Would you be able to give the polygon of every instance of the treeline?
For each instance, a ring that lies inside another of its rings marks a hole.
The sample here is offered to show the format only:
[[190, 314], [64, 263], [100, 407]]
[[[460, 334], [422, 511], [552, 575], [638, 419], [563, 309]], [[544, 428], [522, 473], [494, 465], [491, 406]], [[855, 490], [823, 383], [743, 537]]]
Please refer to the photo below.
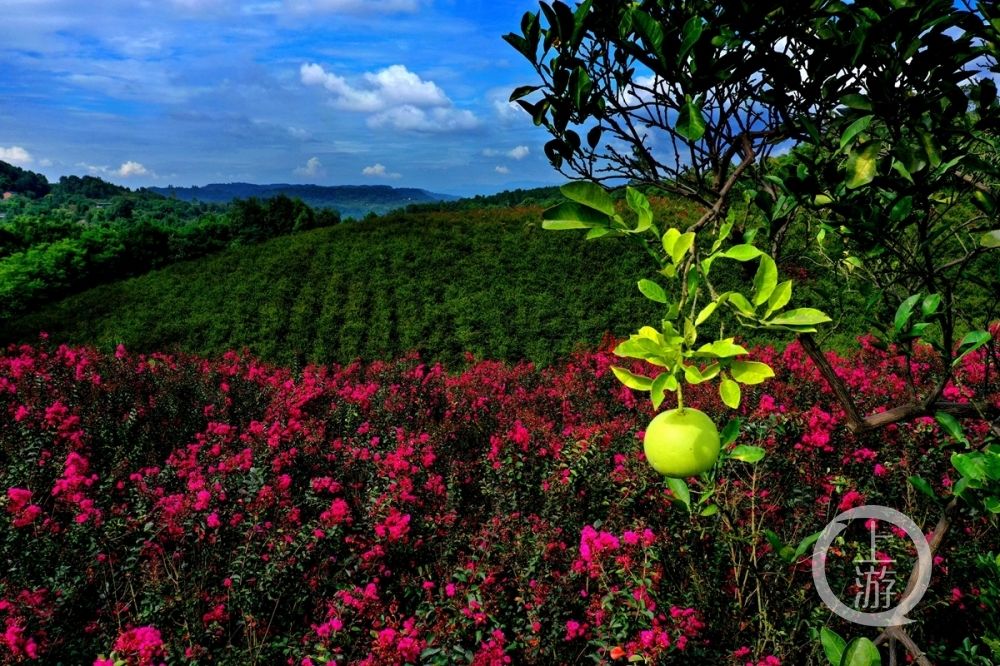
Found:
[[42, 199], [17, 196], [0, 203], [0, 305], [0, 320], [7, 320], [45, 301], [101, 283], [137, 275], [176, 261], [203, 256], [231, 246], [253, 244], [279, 235], [339, 223], [337, 212], [328, 210], [315, 211], [300, 201], [281, 196], [264, 201], [253, 199], [235, 202], [226, 207], [171, 200], [147, 191], [133, 192], [91, 177], [65, 177]]
[[50, 191], [50, 186], [44, 175], [22, 169], [13, 165], [0, 161], [0, 194], [8, 192], [34, 197], [43, 197]]
[[557, 186], [540, 188], [507, 190], [496, 194], [488, 195], [478, 195], [451, 201], [443, 201], [409, 204], [404, 209], [407, 213], [452, 212], [487, 209], [539, 206], [544, 208], [555, 205], [565, 200]]

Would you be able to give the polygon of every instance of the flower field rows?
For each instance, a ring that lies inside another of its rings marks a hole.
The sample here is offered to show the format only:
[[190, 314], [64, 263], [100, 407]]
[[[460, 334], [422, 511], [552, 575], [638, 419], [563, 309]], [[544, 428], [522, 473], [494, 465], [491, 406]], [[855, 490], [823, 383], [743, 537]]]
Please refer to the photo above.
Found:
[[[792, 545], [825, 525], [839, 510], [867, 502], [891, 505], [927, 525], [937, 518], [936, 504], [907, 485], [907, 476], [920, 475], [945, 498], [954, 479], [947, 458], [957, 447], [930, 418], [853, 436], [815, 368], [795, 342], [783, 352], [757, 348], [753, 356], [774, 366], [777, 378], [746, 390], [737, 444], [760, 445], [768, 454], [756, 465], [727, 461], [707, 515], [688, 512], [642, 459], [641, 434], [652, 415], [648, 403], [613, 378], [608, 344], [546, 369], [476, 360], [448, 371], [411, 355], [391, 362], [308, 368], [297, 374], [231, 352], [218, 360], [48, 345], [10, 347], [0, 357], [0, 556], [0, 664], [400, 664], [702, 663], [762, 666], [816, 663], [816, 631], [824, 624], [851, 633], [823, 608], [812, 588], [809, 557], [780, 558], [765, 530]], [[989, 622], [974, 555], [1000, 548], [1000, 538], [984, 517], [968, 513], [937, 557], [931, 590], [912, 616], [923, 622], [915, 638], [945, 654]], [[905, 387], [900, 360], [865, 341], [856, 357], [830, 357], [867, 412], [896, 403]], [[1000, 406], [1000, 382], [985, 367], [986, 347], [966, 357], [945, 397], [962, 402], [974, 394]], [[711, 388], [692, 387], [684, 398], [723, 424], [732, 416]], [[918, 386], [925, 382], [936, 360], [925, 352], [913, 368]], [[971, 444], [982, 440], [985, 426], [965, 422]]]

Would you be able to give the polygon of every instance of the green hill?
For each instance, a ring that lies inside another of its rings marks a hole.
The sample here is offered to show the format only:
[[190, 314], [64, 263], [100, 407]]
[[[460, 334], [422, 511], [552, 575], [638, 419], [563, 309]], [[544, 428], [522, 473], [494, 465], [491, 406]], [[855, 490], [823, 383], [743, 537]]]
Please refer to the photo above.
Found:
[[[449, 211], [419, 211], [302, 232], [171, 265], [131, 279], [98, 286], [15, 319], [0, 334], [0, 342], [31, 341], [43, 330], [55, 340], [111, 346], [120, 343], [140, 351], [176, 349], [210, 355], [245, 347], [264, 359], [287, 365], [393, 358], [416, 349], [426, 358], [457, 364], [467, 351], [483, 359], [529, 359], [545, 365], [582, 344], [593, 348], [606, 332], [623, 337], [642, 324], [657, 321], [658, 308], [639, 293], [635, 282], [655, 270], [645, 252], [621, 239], [583, 241], [583, 234], [550, 232], [540, 229], [540, 206]], [[781, 268], [797, 275], [796, 301], [832, 303], [831, 312], [858, 306], [839, 302], [851, 294], [842, 284], [810, 280], [810, 272], [794, 262]], [[659, 200], [655, 217], [683, 223], [695, 213], [675, 202]], [[740, 288], [749, 278], [734, 263], [728, 276], [718, 264], [715, 282], [718, 288]], [[860, 330], [855, 324], [835, 336], [843, 343]], [[781, 343], [777, 340], [746, 336], [748, 341]], [[728, 324], [726, 331], [753, 333]]]
[[617, 242], [585, 243], [581, 237], [542, 231], [538, 224], [540, 208], [406, 215], [309, 231], [177, 264], [128, 280], [100, 286], [50, 305], [17, 320], [2, 334], [5, 341], [34, 339], [40, 330], [48, 331], [54, 340], [126, 345], [141, 350], [180, 349], [210, 354], [245, 346], [266, 359], [287, 364], [389, 358], [416, 348], [430, 357], [459, 362], [464, 351], [491, 358], [528, 358], [545, 363], [581, 342], [594, 345], [607, 330], [624, 335], [640, 318], [654, 316], [653, 308], [634, 287], [646, 256]]

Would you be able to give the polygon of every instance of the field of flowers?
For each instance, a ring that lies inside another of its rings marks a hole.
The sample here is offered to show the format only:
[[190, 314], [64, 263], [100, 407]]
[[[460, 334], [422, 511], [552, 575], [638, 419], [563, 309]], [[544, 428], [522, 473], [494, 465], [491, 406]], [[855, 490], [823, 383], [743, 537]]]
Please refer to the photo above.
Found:
[[[648, 403], [613, 378], [609, 343], [545, 369], [475, 360], [447, 369], [410, 356], [387, 362], [287, 371], [232, 352], [216, 360], [50, 345], [10, 346], [0, 357], [0, 611], [0, 663], [91, 664], [448, 664], [695, 663], [763, 666], [821, 663], [816, 634], [822, 626], [857, 635], [825, 609], [813, 589], [808, 554], [788, 557], [765, 532], [793, 545], [824, 526], [839, 510], [866, 502], [890, 505], [931, 526], [940, 508], [905, 480], [919, 474], [945, 498], [955, 476], [947, 457], [959, 447], [929, 417], [869, 434], [851, 435], [815, 368], [795, 342], [785, 350], [757, 349], [754, 356], [773, 365], [777, 378], [746, 390], [736, 443], [763, 447], [768, 455], [756, 464], [727, 461], [712, 500], [718, 510], [689, 512], [642, 459], [641, 431], [652, 415]], [[1000, 535], [985, 517], [966, 511], [937, 557], [930, 591], [914, 612], [916, 640], [940, 660], [951, 661], [963, 640], [998, 622], [996, 604], [976, 555], [1000, 549]], [[896, 402], [905, 384], [899, 359], [864, 340], [856, 357], [830, 357], [867, 412]], [[966, 357], [945, 397], [962, 402], [974, 393], [1000, 406], [1000, 383], [985, 363], [986, 347]], [[684, 398], [723, 424], [732, 416], [713, 390], [692, 388]], [[918, 386], [936, 362], [926, 351], [914, 366]], [[985, 427], [966, 421], [970, 446], [982, 440]], [[846, 544], [830, 556], [852, 556]]]

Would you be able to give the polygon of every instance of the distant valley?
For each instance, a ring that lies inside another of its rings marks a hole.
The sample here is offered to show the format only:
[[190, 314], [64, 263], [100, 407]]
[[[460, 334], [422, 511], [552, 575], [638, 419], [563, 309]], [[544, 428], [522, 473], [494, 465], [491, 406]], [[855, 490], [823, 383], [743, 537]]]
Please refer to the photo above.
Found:
[[153, 187], [148, 190], [168, 197], [188, 201], [196, 201], [208, 203], [227, 203], [235, 199], [246, 199], [251, 197], [266, 199], [280, 195], [301, 199], [306, 204], [315, 208], [329, 208], [337, 210], [343, 219], [349, 217], [359, 219], [370, 213], [383, 214], [412, 204], [454, 201], [457, 197], [414, 188], [395, 188], [388, 186], [333, 186], [278, 184], [261, 185], [245, 183], [226, 183], [189, 187]]

